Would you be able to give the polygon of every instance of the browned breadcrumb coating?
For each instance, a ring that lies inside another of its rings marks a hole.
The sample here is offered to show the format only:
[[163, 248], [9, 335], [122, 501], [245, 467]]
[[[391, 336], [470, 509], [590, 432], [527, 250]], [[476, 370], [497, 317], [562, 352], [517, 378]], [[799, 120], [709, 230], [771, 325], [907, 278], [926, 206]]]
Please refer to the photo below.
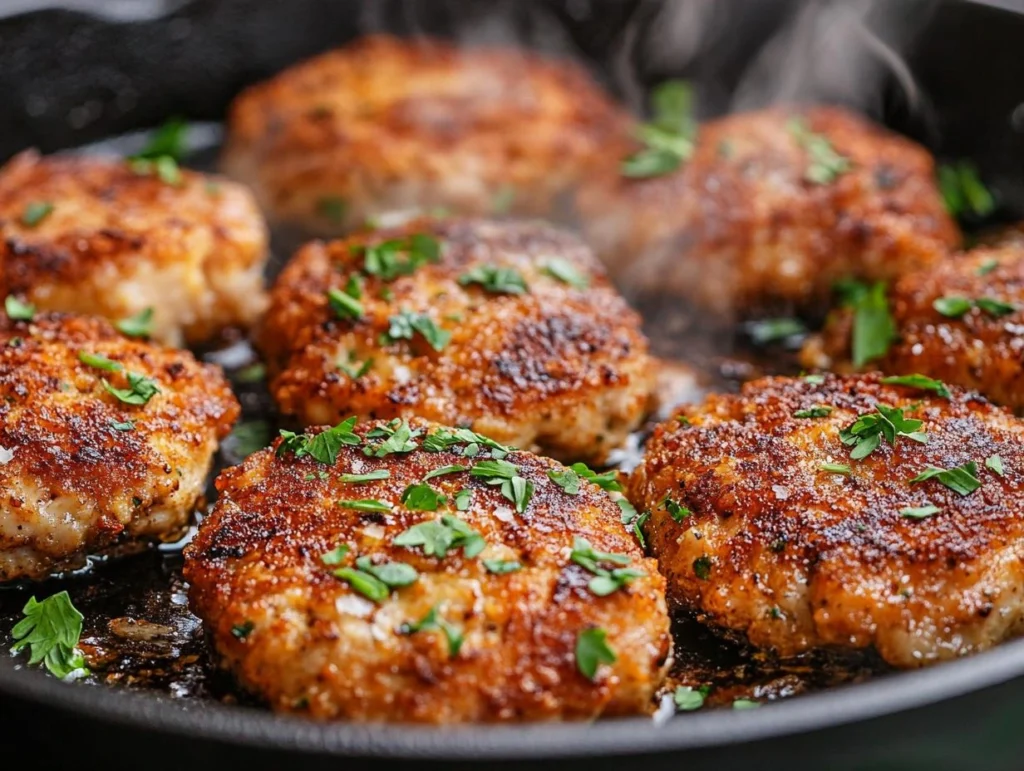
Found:
[[[845, 110], [828, 106], [738, 113], [700, 126], [693, 156], [676, 172], [648, 179], [627, 179], [611, 163], [603, 182], [585, 187], [578, 198], [585, 234], [620, 283], [629, 288], [677, 293], [701, 308], [739, 317], [787, 305], [809, 310], [825, 301], [837, 278], [890, 279], [934, 263], [961, 241], [958, 230], [946, 211], [934, 179], [934, 160], [922, 147]], [[793, 127], [794, 118], [819, 139], [823, 137], [850, 167], [829, 181], [806, 179], [816, 160]]]
[[[1021, 508], [1024, 503], [1024, 425], [1009, 413], [955, 387], [948, 400], [917, 389], [881, 384], [879, 374], [847, 377], [828, 375], [821, 384], [804, 379], [769, 378], [746, 384], [738, 395], [717, 395], [684, 410], [685, 422], [670, 421], [657, 429], [629, 486], [632, 502], [652, 512], [647, 526], [648, 542], [667, 579], [670, 603], [698, 612], [709, 623], [746, 634], [751, 642], [790, 656], [816, 647], [857, 648], [872, 646], [893, 666], [914, 667], [985, 649], [1024, 630]], [[901, 435], [892, 446], [885, 440], [863, 460], [851, 459], [851, 446], [840, 441], [840, 431], [881, 405], [903, 409], [906, 417], [923, 421], [926, 444]], [[909, 481], [931, 466], [949, 469], [973, 461], [980, 487], [964, 497], [934, 478], [911, 485]], [[937, 506], [937, 512], [919, 520], [903, 514], [903, 509]], [[676, 522], [665, 503], [666, 498], [689, 511]], [[830, 407], [825, 417], [798, 417], [795, 413]], [[847, 465], [849, 475], [823, 468], [824, 463]], [[1000, 472], [989, 467], [998, 455]]]
[[[355, 427], [361, 446], [342, 445], [332, 466], [281, 447], [281, 440], [218, 477], [219, 501], [184, 554], [192, 609], [203, 619], [222, 662], [245, 688], [265, 698], [273, 709], [325, 719], [452, 724], [456, 723], [567, 720], [645, 713], [669, 663], [671, 645], [663, 579], [620, 522], [620, 510], [605, 492], [585, 480], [573, 495], [551, 480], [547, 473], [565, 471], [556, 462], [523, 452], [510, 452], [505, 459], [534, 490], [521, 514], [497, 487], [465, 470], [453, 470], [424, 482], [445, 498], [435, 511], [412, 510], [403, 504], [403, 491], [451, 465], [467, 469], [487, 456], [466, 457], [465, 444], [435, 453], [422, 448], [425, 437], [441, 427], [414, 418], [411, 451], [370, 458], [363, 450], [384, 440], [367, 437], [382, 421]], [[456, 544], [441, 557], [394, 540], [415, 525], [455, 515], [486, 541], [477, 555]], [[598, 551], [622, 555], [642, 574], [607, 596], [596, 596], [587, 586], [595, 576], [569, 558], [576, 537], [583, 537]], [[333, 573], [340, 567], [352, 569], [365, 557], [375, 566], [400, 561], [419, 573], [409, 585], [391, 588], [375, 602]], [[579, 670], [575, 654], [579, 634], [594, 628], [603, 630], [616, 661], [599, 665], [592, 681]], [[359, 511], [338, 502], [371, 500], [385, 511]], [[383, 474], [388, 478], [346, 482], [345, 474]], [[414, 632], [403, 625], [416, 625], [433, 612], [437, 624]], [[341, 546], [349, 551], [326, 565], [322, 556]], [[518, 564], [514, 572], [492, 573], [495, 562]], [[468, 490], [468, 501], [456, 509], [458, 492]]]
[[[176, 538], [183, 532], [202, 493], [218, 441], [228, 433], [240, 410], [219, 368], [197, 362], [191, 354], [123, 338], [105, 320], [39, 313], [33, 321], [12, 321], [0, 313], [0, 529], [0, 580], [43, 577], [52, 572], [81, 566], [86, 556], [115, 544]], [[145, 376], [159, 389], [144, 405], [124, 403], [102, 385], [104, 377], [113, 388], [131, 391], [127, 373]], [[80, 353], [103, 357], [117, 363], [103, 368], [82, 362]]]
[[[1020, 411], [1024, 404], [1024, 245], [978, 249], [949, 259], [931, 269], [906, 276], [893, 287], [888, 301], [898, 337], [885, 356], [866, 365], [893, 374], [920, 373], [977, 391], [996, 402]], [[852, 370], [849, 360], [853, 317], [848, 309], [839, 309], [831, 314], [822, 335], [809, 339], [801, 355], [806, 366]], [[945, 316], [933, 306], [939, 298], [987, 299], [1013, 307], [997, 308], [995, 313], [975, 305], [961, 317]]]
[[231, 107], [223, 166], [227, 173], [251, 185], [270, 216], [324, 234], [340, 234], [389, 213], [440, 208], [462, 215], [510, 214], [551, 217], [560, 207], [560, 199], [588, 176], [595, 161], [611, 141], [626, 137], [630, 121], [580, 66], [568, 60], [553, 60], [520, 48], [469, 48], [431, 39], [406, 40], [373, 35], [300, 64], [242, 93]]
[[[153, 338], [166, 344], [199, 343], [215, 337], [227, 327], [248, 328], [265, 308], [262, 272], [267, 256], [267, 230], [254, 200], [246, 188], [223, 179], [183, 170], [179, 184], [169, 184], [153, 174], [136, 174], [127, 162], [115, 158], [85, 156], [41, 156], [31, 151], [20, 154], [0, 169], [0, 295], [22, 294], [41, 309], [100, 315], [115, 321], [138, 315], [151, 307]], [[43, 204], [53, 209], [33, 223], [32, 210]]]
[[[301, 249], [283, 271], [271, 293], [271, 306], [257, 337], [272, 372], [270, 387], [282, 413], [308, 425], [332, 424], [353, 413], [364, 419], [415, 415], [451, 425], [467, 426], [496, 440], [563, 459], [601, 461], [640, 423], [651, 404], [655, 374], [638, 318], [611, 285], [599, 263], [580, 239], [539, 222], [419, 221], [403, 228], [368, 233], [328, 243], [314, 242]], [[389, 281], [366, 272], [365, 247], [426, 234], [440, 245], [440, 260]], [[459, 282], [476, 269], [510, 268], [528, 289], [518, 294], [490, 291], [480, 284]], [[418, 330], [408, 339], [387, 337], [396, 319], [411, 314], [424, 314], [448, 341], [437, 351]], [[340, 317], [328, 300], [328, 290], [344, 293], [354, 280], [359, 283], [361, 318]]]

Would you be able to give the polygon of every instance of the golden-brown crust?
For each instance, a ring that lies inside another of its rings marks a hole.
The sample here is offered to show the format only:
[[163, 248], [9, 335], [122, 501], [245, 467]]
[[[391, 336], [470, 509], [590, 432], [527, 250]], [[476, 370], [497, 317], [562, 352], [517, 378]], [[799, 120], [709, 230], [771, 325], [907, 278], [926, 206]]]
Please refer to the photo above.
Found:
[[[516, 48], [468, 48], [432, 39], [404, 40], [377, 34], [305, 62], [245, 91], [231, 106], [223, 165], [229, 174], [252, 185], [266, 211], [281, 220], [303, 225], [315, 232], [337, 234], [390, 211], [442, 207], [455, 214], [480, 215], [507, 213], [550, 216], [560, 196], [586, 176], [594, 160], [628, 132], [629, 119], [578, 65]], [[322, 200], [341, 199], [344, 210], [321, 205]]]
[[[218, 441], [228, 433], [240, 409], [219, 368], [198, 363], [190, 354], [126, 339], [117, 333], [104, 320], [39, 313], [32, 322], [15, 322], [0, 314], [0, 461], [0, 579], [40, 578], [53, 571], [82, 564], [85, 556], [123, 539], [156, 539], [177, 534], [186, 526], [203, 487]], [[128, 388], [125, 372], [139, 373], [155, 382], [159, 390], [145, 405], [125, 404], [103, 387], [103, 377], [115, 388]], [[111, 372], [81, 362], [79, 352], [104, 356], [120, 364], [123, 371]]]
[[[840, 108], [808, 107], [735, 114], [700, 126], [693, 156], [676, 172], [650, 179], [630, 180], [619, 174], [618, 158], [609, 154], [607, 171], [601, 182], [583, 189], [578, 200], [587, 238], [624, 286], [677, 292], [702, 307], [727, 315], [744, 316], [755, 310], [785, 305], [814, 306], [824, 301], [834, 280], [845, 277], [889, 279], [934, 263], [961, 241], [957, 228], [945, 210], [934, 179], [934, 161], [922, 147]], [[804, 179], [811, 159], [788, 126], [799, 115], [811, 131], [828, 139], [835, 151], [850, 161], [853, 167], [830, 182], [820, 185]]]
[[[590, 251], [574, 236], [539, 223], [451, 220], [417, 222], [400, 229], [379, 231], [328, 243], [314, 242], [300, 250], [279, 277], [257, 339], [274, 374], [270, 386], [282, 412], [309, 424], [334, 423], [351, 414], [371, 419], [416, 415], [447, 424], [468, 426], [499, 441], [527, 449], [539, 448], [559, 458], [600, 460], [639, 424], [650, 405], [654, 375], [639, 319], [616, 292]], [[327, 289], [342, 289], [364, 266], [359, 247], [420, 233], [435, 236], [443, 248], [440, 261], [389, 282], [363, 273], [362, 319], [338, 319], [327, 303]], [[382, 341], [391, 317], [403, 310], [426, 314], [453, 337], [439, 353], [417, 334], [412, 340]], [[461, 285], [458, 278], [475, 266], [514, 267], [526, 282], [529, 291], [519, 295], [489, 293], [476, 284]], [[555, 258], [568, 262], [590, 285], [580, 290], [546, 273], [546, 267]], [[370, 359], [373, 364], [364, 375], [354, 379], [338, 367], [339, 361], [354, 370]]]
[[[333, 467], [288, 451], [263, 450], [218, 477], [219, 501], [185, 552], [192, 609], [204, 620], [223, 662], [247, 688], [265, 697], [275, 710], [305, 713], [320, 719], [441, 723], [576, 719], [646, 712], [667, 666], [671, 644], [662, 578], [621, 524], [619, 509], [606, 493], [586, 481], [577, 495], [569, 495], [546, 476], [556, 462], [516, 451], [506, 457], [536, 489], [524, 513], [517, 514], [498, 488], [464, 471], [432, 478], [428, 484], [449, 499], [437, 512], [408, 510], [401, 504], [403, 491], [432, 471], [451, 464], [469, 466], [478, 461], [453, 451], [429, 452], [423, 449], [372, 459], [360, 447], [344, 446]], [[351, 566], [356, 556], [407, 563], [419, 572], [417, 580], [375, 605], [334, 575], [320, 557], [342, 543], [351, 547], [344, 564]], [[445, 510], [459, 517], [486, 539], [486, 548], [474, 558], [457, 549], [440, 558], [392, 543], [396, 536], [417, 523], [437, 520]], [[586, 586], [593, 576], [569, 559], [575, 535], [587, 538], [595, 549], [627, 555], [646, 574], [606, 597], [594, 596]], [[594, 626], [604, 629], [617, 661], [600, 667], [593, 683], [578, 671], [574, 652], [579, 633]], [[465, 642], [454, 657], [439, 630], [400, 634], [399, 626], [420, 620], [432, 609], [460, 630]], [[391, 512], [360, 512], [340, 507], [337, 500], [370, 499], [388, 503]], [[388, 470], [391, 478], [360, 484], [342, 482], [341, 474]], [[518, 560], [520, 571], [496, 576], [485, 569], [484, 560]], [[450, 501], [462, 488], [472, 491], [469, 509], [456, 512]], [[413, 419], [417, 445], [438, 426]], [[379, 422], [355, 428], [362, 441]]]
[[[670, 601], [703, 614], [710, 622], [746, 633], [752, 642], [791, 655], [815, 646], [874, 647], [893, 665], [911, 667], [984, 649], [1024, 629], [1021, 508], [1024, 503], [1024, 426], [1009, 413], [957, 388], [948, 400], [915, 389], [883, 385], [878, 374], [850, 377], [826, 376], [821, 385], [804, 379], [770, 378], [746, 384], [740, 394], [715, 396], [683, 411], [689, 422], [660, 425], [631, 481], [631, 499], [637, 507], [651, 510], [647, 538], [668, 581]], [[904, 408], [906, 416], [923, 420], [924, 445], [901, 436], [893, 447], [885, 441], [864, 460], [853, 460], [838, 431], [881, 404]], [[982, 487], [963, 497], [934, 479], [912, 485], [908, 481], [931, 465], [947, 469], [974, 460]], [[901, 516], [902, 508], [935, 505], [940, 511], [925, 520]], [[678, 523], [662, 503], [666, 494], [693, 513]], [[793, 413], [824, 405], [834, 408], [827, 417], [797, 418]], [[849, 477], [820, 469], [824, 462], [850, 465]], [[993, 454], [1002, 457], [1003, 476], [983, 464]], [[699, 578], [693, 561], [707, 556], [707, 580]]]
[[[1021, 334], [1024, 329], [1024, 244], [976, 249], [947, 259], [928, 270], [911, 274], [898, 281], [890, 292], [889, 303], [898, 338], [883, 358], [869, 363], [870, 367], [896, 374], [922, 373], [944, 381], [979, 391], [991, 400], [1018, 410], [1024, 409], [1024, 369]], [[821, 335], [808, 341], [801, 356], [807, 366], [852, 368], [849, 362], [853, 315], [845, 308], [832, 313]], [[1002, 315], [994, 315], [974, 306], [960, 318], [947, 317], [934, 308], [934, 301], [945, 296], [969, 299], [990, 298], [1015, 306], [1018, 310]]]
[[[198, 343], [216, 336], [225, 326], [247, 328], [263, 309], [262, 269], [268, 255], [266, 227], [249, 191], [236, 183], [182, 169], [180, 184], [170, 184], [151, 174], [136, 174], [124, 160], [84, 156], [41, 156], [28, 150], [0, 168], [0, 295], [23, 294], [42, 309], [95, 314], [115, 320], [132, 317], [151, 305], [154, 310], [154, 338], [171, 344]], [[53, 210], [34, 225], [23, 220], [31, 204], [49, 203]]]

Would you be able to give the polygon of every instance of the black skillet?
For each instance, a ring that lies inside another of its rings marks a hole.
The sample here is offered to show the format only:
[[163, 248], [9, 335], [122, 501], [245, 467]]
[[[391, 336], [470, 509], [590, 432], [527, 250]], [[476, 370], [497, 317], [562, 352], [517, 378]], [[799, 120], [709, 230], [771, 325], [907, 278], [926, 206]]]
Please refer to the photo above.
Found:
[[[447, 730], [390, 726], [321, 725], [210, 699], [177, 699], [165, 691], [62, 683], [0, 655], [0, 741], [7, 762], [26, 768], [168, 769], [229, 767], [250, 769], [489, 766], [535, 768], [574, 767], [896, 769], [1016, 769], [1024, 767], [1024, 646], [1024, 639], [971, 658], [922, 671], [880, 675], [859, 684], [834, 687], [748, 711], [710, 710], [656, 723], [648, 719], [602, 721], [592, 725], [481, 727]], [[52, 151], [158, 123], [171, 114], [216, 121], [237, 89], [304, 57], [372, 30], [449, 35], [482, 43], [496, 38], [576, 52], [626, 100], [641, 99], [643, 85], [680, 74], [697, 82], [703, 116], [724, 112], [751, 81], [762, 86], [743, 98], [747, 107], [779, 95], [770, 65], [752, 81], [750, 68], [774, 38], [792, 26], [809, 4], [782, 0], [637, 2], [633, 0], [494, 0], [490, 2], [350, 0], [86, 0], [50, 3], [33, 0], [0, 0], [0, 161], [29, 145]], [[847, 102], [949, 157], [971, 157], [999, 192], [1003, 217], [1024, 212], [1024, 15], [969, 3], [878, 0], [865, 6], [848, 2], [883, 46], [901, 50], [914, 86], [889, 63], [869, 78], [814, 79], [840, 56], [834, 45], [793, 37], [784, 46], [805, 87], [819, 100]], [[710, 25], [659, 54], [657, 39], [669, 27], [658, 14], [665, 5], [685, 6], [687, 26]], [[133, 569], [107, 564], [97, 579], [131, 594]]]

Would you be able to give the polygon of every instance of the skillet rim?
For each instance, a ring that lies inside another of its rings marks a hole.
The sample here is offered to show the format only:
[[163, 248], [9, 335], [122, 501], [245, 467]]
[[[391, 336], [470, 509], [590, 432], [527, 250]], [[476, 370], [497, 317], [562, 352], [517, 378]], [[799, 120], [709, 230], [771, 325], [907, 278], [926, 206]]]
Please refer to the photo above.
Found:
[[644, 717], [610, 719], [587, 723], [480, 725], [445, 728], [404, 724], [323, 723], [244, 706], [171, 699], [150, 693], [126, 691], [113, 686], [64, 683], [37, 670], [27, 670], [14, 658], [0, 659], [0, 694], [67, 711], [120, 728], [146, 729], [167, 735], [256, 749], [351, 757], [370, 757], [414, 761], [534, 761], [605, 756], [648, 755], [712, 748], [796, 735], [855, 723], [920, 708], [1024, 677], [1024, 637], [1001, 644], [992, 650], [929, 667], [875, 677], [863, 683], [845, 685], [780, 701], [757, 710], [709, 710], [658, 724]]

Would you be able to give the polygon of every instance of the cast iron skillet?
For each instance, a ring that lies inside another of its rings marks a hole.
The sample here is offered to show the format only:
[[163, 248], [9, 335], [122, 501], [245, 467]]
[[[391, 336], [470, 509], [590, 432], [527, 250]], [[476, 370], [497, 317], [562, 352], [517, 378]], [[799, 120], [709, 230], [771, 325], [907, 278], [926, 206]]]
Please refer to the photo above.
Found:
[[[64, 684], [0, 655], [0, 740], [8, 752], [27, 753], [33, 767], [210, 768], [227, 763], [246, 768], [454, 767], [480, 762], [505, 768], [616, 767], [626, 764], [678, 769], [683, 764], [716, 763], [725, 768], [907, 769], [1020, 768], [1024, 686], [1023, 639], [981, 655], [926, 670], [878, 676], [865, 683], [833, 688], [750, 711], [710, 710], [659, 723], [638, 718], [579, 725], [472, 727], [445, 730], [392, 726], [322, 725], [254, 709], [84, 684]], [[533, 45], [574, 48], [625, 98], [635, 100], [643, 85], [677, 74], [697, 81], [704, 116], [725, 110], [755, 55], [799, 12], [801, 4], [783, 0], [717, 2], [715, 16], [728, 22], [696, 37], [686, 57], [658, 57], [646, 43], [655, 34], [658, 3], [615, 0], [507, 0], [503, 2], [308, 0], [78, 0], [65, 3], [79, 10], [50, 8], [3, 17], [6, 10], [55, 3], [3, 0], [0, 17], [0, 162], [27, 145], [51, 151], [157, 123], [170, 115], [216, 120], [236, 90], [301, 58], [373, 29], [463, 37], [485, 29]], [[897, 78], [883, 77], [853, 106], [929, 145], [938, 155], [972, 158], [1000, 193], [1003, 217], [1024, 211], [1024, 105], [1024, 67], [1020, 62], [1024, 17], [978, 5], [904, 0], [915, 20], [912, 46], [904, 30], [888, 29], [886, 14], [869, 13], [866, 18], [882, 41], [902, 41], [918, 95], [908, 100]], [[808, 49], [806, 71], [813, 72], [832, 51]], [[849, 101], [852, 95], [817, 91], [824, 101]]]

